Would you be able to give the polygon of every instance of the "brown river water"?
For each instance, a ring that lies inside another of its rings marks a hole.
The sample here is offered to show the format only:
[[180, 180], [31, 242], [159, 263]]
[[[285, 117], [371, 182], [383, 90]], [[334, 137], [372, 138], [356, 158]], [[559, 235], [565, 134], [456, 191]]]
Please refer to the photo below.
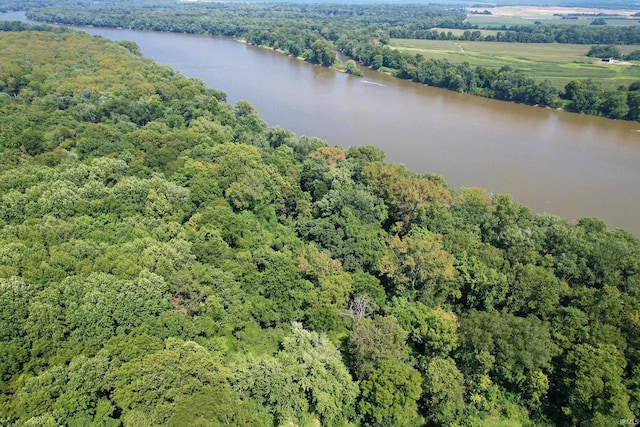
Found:
[[[452, 187], [483, 187], [494, 193], [511, 193], [515, 200], [528, 206], [535, 212], [546, 212], [571, 220], [583, 217], [600, 217], [611, 227], [620, 227], [640, 236], [640, 123], [613, 120], [491, 100], [429, 87], [368, 70], [363, 77], [356, 77], [287, 57], [271, 50], [243, 44], [233, 40], [208, 36], [109, 29], [85, 28], [88, 32], [115, 40], [132, 40], [139, 45], [144, 55], [187, 76], [200, 78], [209, 86], [226, 92], [230, 103], [247, 99], [269, 125], [282, 127], [301, 135], [318, 136], [333, 144], [345, 147], [371, 144], [385, 151], [387, 161], [402, 163], [415, 172], [441, 174]], [[24, 20], [24, 13], [0, 14], [0, 18]]]

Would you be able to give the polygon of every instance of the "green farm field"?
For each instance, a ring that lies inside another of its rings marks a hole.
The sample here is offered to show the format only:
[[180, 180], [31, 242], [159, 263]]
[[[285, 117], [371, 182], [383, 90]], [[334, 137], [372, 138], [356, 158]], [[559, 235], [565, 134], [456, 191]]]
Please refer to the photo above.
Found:
[[[476, 26], [481, 29], [499, 29], [504, 26], [508, 27], [513, 26], [528, 25], [532, 25], [538, 22], [545, 24], [582, 25], [589, 25], [599, 16], [581, 16], [574, 19], [563, 19], [557, 16], [544, 16], [536, 18], [517, 16], [503, 16], [481, 15], [468, 15], [467, 20], [472, 26]], [[624, 17], [609, 17], [605, 16], [604, 18], [607, 25], [614, 26], [633, 26], [640, 25], [639, 19], [631, 19]]]
[[[637, 10], [608, 9], [602, 8], [539, 7], [534, 6], [503, 6], [488, 9], [492, 13], [488, 15], [475, 13], [468, 13], [467, 20], [470, 24], [485, 29], [499, 28], [503, 26], [524, 25], [531, 25], [537, 22], [548, 24], [589, 25], [596, 18], [603, 17], [607, 24], [617, 26], [621, 25], [626, 26], [640, 25], [637, 17], [632, 16]], [[482, 8], [475, 7], [466, 9], [470, 12], [481, 12]], [[571, 15], [572, 19], [562, 19]]]
[[[620, 85], [627, 85], [640, 79], [640, 60], [622, 64], [602, 64], [599, 58], [592, 58], [585, 56], [591, 45], [561, 44], [509, 43], [468, 41], [450, 41], [403, 39], [391, 39], [391, 47], [404, 51], [422, 55], [426, 58], [440, 59], [445, 58], [452, 63], [460, 63], [467, 62], [472, 65], [493, 68], [499, 68], [505, 65], [525, 72], [538, 81], [549, 80], [561, 90], [570, 80], [583, 79], [592, 79], [599, 82], [605, 87], [614, 88]], [[640, 45], [619, 46], [622, 53], [626, 54], [640, 49]]]

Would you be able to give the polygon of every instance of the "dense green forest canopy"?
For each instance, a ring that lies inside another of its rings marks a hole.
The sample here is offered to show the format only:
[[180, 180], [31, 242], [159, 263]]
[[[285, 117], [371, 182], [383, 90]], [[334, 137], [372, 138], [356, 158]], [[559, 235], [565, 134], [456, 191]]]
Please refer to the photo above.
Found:
[[399, 165], [384, 163], [384, 153], [370, 146], [344, 148], [266, 124], [247, 101], [227, 105], [224, 94], [139, 56], [137, 45], [59, 29], [0, 31], [0, 423], [22, 426], [93, 425], [217, 425], [490, 426], [611, 426], [640, 414], [640, 241], [624, 230], [610, 230], [599, 219], [583, 218], [574, 224], [550, 215], [535, 215], [503, 193], [492, 195], [480, 188], [450, 189], [441, 176], [416, 174]]
[[[400, 51], [389, 46], [390, 39], [397, 38], [493, 41], [528, 43], [640, 44], [640, 26], [625, 27], [611, 26], [584, 26], [553, 24], [524, 25], [505, 27], [500, 31], [484, 35], [467, 21], [467, 15], [463, 6], [411, 4], [265, 3], [170, 2], [166, 1], [150, 2], [139, 0], [131, 2], [106, 2], [69, 4], [32, 8], [26, 14], [31, 19], [68, 25], [86, 25], [218, 35], [241, 38], [250, 43], [275, 49], [286, 54], [325, 66], [340, 66], [336, 58], [337, 49], [362, 65], [423, 84], [500, 100], [565, 109], [576, 112], [603, 116], [614, 119], [640, 120], [640, 92], [635, 85], [621, 85], [613, 89], [604, 89], [598, 81], [572, 80], [563, 88], [556, 87], [547, 79], [539, 81], [522, 71], [508, 67], [493, 69], [466, 64], [451, 64], [446, 58], [436, 59]], [[445, 29], [466, 29], [462, 35], [454, 35]], [[345, 71], [358, 74], [356, 65], [351, 62]]]

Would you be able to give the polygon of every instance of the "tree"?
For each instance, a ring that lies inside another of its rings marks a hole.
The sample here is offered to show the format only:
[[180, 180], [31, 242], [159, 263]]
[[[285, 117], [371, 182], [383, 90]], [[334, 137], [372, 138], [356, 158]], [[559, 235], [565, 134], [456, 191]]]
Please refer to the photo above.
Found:
[[320, 38], [313, 42], [311, 46], [309, 55], [304, 58], [314, 63], [316, 63], [328, 67], [332, 66], [336, 60], [335, 51], [333, 45], [329, 41]]
[[262, 162], [259, 150], [253, 146], [241, 144], [221, 144], [212, 148], [208, 154], [213, 162], [213, 173], [217, 181], [217, 185], [224, 193], [226, 199], [238, 210], [253, 209], [258, 205], [272, 201], [277, 193], [271, 170]]
[[294, 260], [286, 254], [269, 250], [265, 253], [257, 253], [255, 259], [257, 272], [253, 272], [244, 279], [245, 287], [250, 293], [259, 295], [263, 298], [251, 298], [256, 307], [254, 316], [264, 324], [283, 323], [288, 323], [301, 320], [303, 316], [303, 308], [313, 289], [313, 285], [302, 277]]
[[122, 46], [132, 53], [137, 56], [142, 56], [142, 54], [139, 47], [135, 42], [126, 40], [121, 40], [123, 41], [118, 41], [118, 44]]
[[384, 306], [386, 299], [386, 293], [379, 280], [370, 274], [363, 272], [356, 272], [352, 274], [353, 284], [353, 296], [366, 296], [368, 301], [372, 304], [369, 307], [375, 312]]
[[373, 60], [371, 64], [371, 68], [375, 70], [378, 70], [383, 64], [383, 56], [379, 54], [378, 54], [373, 57]]
[[27, 378], [17, 391], [13, 400], [13, 415], [22, 420], [34, 419], [39, 417], [50, 416], [55, 419], [55, 426], [64, 423], [79, 425], [94, 423], [109, 426], [118, 426], [118, 421], [113, 417], [116, 410], [106, 397], [110, 387], [107, 377], [110, 373], [110, 361], [104, 351], [93, 357], [79, 356], [72, 359], [68, 366], [53, 366], [36, 376]]
[[372, 302], [371, 298], [365, 294], [364, 295], [360, 295], [352, 299], [349, 304], [348, 309], [343, 312], [344, 315], [352, 319], [353, 322], [356, 323], [362, 319], [369, 316], [373, 313]]
[[[523, 394], [535, 392], [527, 388], [534, 383], [544, 387], [544, 383], [535, 380], [539, 372], [548, 374], [552, 368], [552, 359], [559, 354], [560, 350], [552, 340], [548, 326], [533, 316], [525, 318], [517, 317], [507, 313], [490, 313], [471, 311], [460, 317], [460, 327], [459, 331], [461, 344], [456, 354], [456, 358], [466, 376], [488, 374], [498, 383], [510, 390], [517, 391]], [[546, 390], [541, 391], [546, 395]]]
[[372, 374], [361, 383], [361, 390], [362, 396], [358, 406], [364, 418], [365, 425], [374, 426], [385, 426], [400, 425], [405, 426], [418, 425], [417, 406], [417, 400], [421, 394], [421, 378], [418, 371], [396, 360], [384, 360]]
[[558, 91], [549, 80], [544, 80], [537, 85], [536, 90], [535, 96], [533, 98], [535, 103], [541, 106], [555, 107], [559, 105], [558, 95], [559, 95]]
[[352, 280], [350, 275], [346, 273], [341, 273], [321, 278], [317, 287], [309, 295], [307, 300], [310, 306], [306, 311], [309, 325], [315, 330], [325, 332], [333, 330], [340, 330], [342, 323], [341, 317], [347, 306], [348, 299], [352, 289]]
[[347, 158], [363, 162], [364, 164], [372, 162], [382, 162], [386, 154], [378, 148], [370, 145], [363, 146], [351, 147], [347, 150]]
[[436, 357], [428, 361], [425, 365], [420, 367], [423, 372], [423, 395], [421, 403], [424, 408], [424, 412], [434, 425], [442, 425], [450, 423], [460, 415], [464, 409], [464, 397], [465, 387], [463, 375], [458, 369], [452, 359], [448, 358], [440, 358]]
[[602, 102], [603, 91], [600, 85], [590, 80], [585, 81], [581, 80], [575, 80], [570, 82], [565, 86], [564, 95], [565, 98], [571, 101], [569, 105], [571, 110], [582, 113], [598, 115], [600, 111], [600, 107]]
[[28, 350], [30, 346], [30, 340], [26, 339], [25, 320], [27, 319], [30, 300], [36, 296], [37, 287], [18, 277], [13, 276], [7, 279], [0, 279], [0, 380], [4, 382], [9, 380], [12, 376], [20, 372], [24, 363], [28, 361]]
[[377, 316], [372, 319], [365, 318], [356, 323], [353, 331], [349, 337], [348, 346], [354, 373], [357, 379], [365, 379], [375, 371], [383, 361], [389, 360], [402, 361], [406, 360], [408, 350], [406, 346], [407, 332], [401, 328], [396, 319], [392, 317]]
[[234, 112], [237, 122], [237, 126], [235, 126], [233, 140], [234, 142], [242, 144], [261, 146], [266, 146], [267, 142], [264, 138], [263, 132], [267, 129], [266, 123], [261, 119], [253, 106], [247, 100], [239, 100], [234, 107]]
[[[507, 276], [498, 269], [489, 266], [492, 262], [486, 262], [477, 255], [468, 255], [466, 251], [457, 256], [456, 267], [459, 272], [463, 282], [462, 297], [461, 302], [468, 308], [473, 308], [490, 311], [503, 307], [509, 288], [509, 280]], [[486, 247], [482, 256], [489, 259], [490, 248]], [[464, 249], [470, 249], [468, 246]]]
[[327, 165], [332, 165], [336, 163], [344, 161], [346, 157], [343, 149], [339, 147], [326, 147], [322, 146], [317, 148], [314, 152], [310, 153], [308, 157], [310, 158], [319, 157], [323, 157], [326, 161]]
[[623, 57], [620, 50], [617, 46], [611, 45], [593, 45], [587, 53], [586, 56], [590, 57], [605, 58], [616, 58], [618, 59]]
[[227, 388], [207, 386], [200, 391], [192, 395], [179, 397], [176, 401], [174, 414], [166, 421], [167, 425], [176, 427], [188, 425], [192, 426], [209, 427], [234, 426], [239, 427], [249, 426], [264, 427], [272, 424], [269, 414], [261, 407], [254, 402], [240, 399], [237, 393]]
[[319, 216], [324, 217], [343, 214], [343, 210], [347, 209], [364, 224], [380, 224], [387, 219], [387, 209], [382, 200], [370, 192], [360, 184], [354, 184], [349, 188], [345, 185], [338, 188], [333, 188], [324, 195], [322, 199], [316, 202], [315, 206]]
[[158, 425], [166, 423], [175, 412], [174, 402], [203, 391], [207, 387], [224, 390], [224, 384], [226, 373], [220, 362], [205, 349], [194, 342], [183, 341], [176, 338], [168, 338], [165, 343], [165, 349], [146, 355], [123, 364], [114, 374], [114, 383], [113, 400], [123, 410], [123, 420], [134, 419], [141, 416], [145, 417], [149, 423]]
[[88, 346], [100, 346], [117, 333], [125, 333], [142, 324], [148, 317], [155, 316], [167, 309], [166, 297], [168, 292], [167, 283], [157, 275], [146, 272], [134, 280], [125, 280], [103, 273], [95, 273], [87, 277], [73, 276], [52, 285], [32, 299], [29, 306], [29, 315], [25, 322], [25, 330], [40, 352], [47, 354], [68, 340], [73, 344], [82, 343]]
[[5, 279], [0, 277], [0, 341], [8, 341], [18, 338], [22, 338], [25, 334], [24, 325], [25, 321], [28, 316], [28, 309], [29, 303], [37, 293], [37, 287], [31, 284], [19, 277], [15, 276]]
[[491, 204], [491, 198], [486, 189], [463, 187], [459, 191], [451, 206], [452, 213], [456, 218], [460, 218], [459, 222], [461, 226], [466, 224], [479, 226], [492, 212], [493, 208]]
[[[369, 272], [374, 272], [384, 250], [383, 231], [378, 224], [372, 223], [366, 224], [356, 217], [350, 208], [344, 208], [339, 213], [326, 217], [322, 217], [309, 221], [301, 226], [300, 234], [306, 239], [317, 243], [331, 252], [332, 257], [341, 260], [344, 270], [352, 272], [361, 270]], [[382, 211], [373, 205], [373, 216]], [[363, 209], [364, 213], [369, 209]]]
[[640, 120], [640, 89], [635, 91], [629, 91], [627, 95], [627, 103], [629, 108], [628, 115], [629, 120]]
[[615, 346], [606, 344], [593, 346], [586, 344], [579, 344], [566, 355], [562, 369], [562, 379], [558, 386], [557, 394], [565, 419], [572, 424], [579, 425], [587, 424], [595, 426], [605, 426], [619, 423], [620, 419], [629, 419], [633, 418], [628, 406], [629, 398], [628, 392], [622, 381], [623, 372], [625, 365], [624, 358]]
[[318, 148], [323, 147], [328, 147], [328, 143], [324, 140], [316, 137], [301, 136], [298, 140], [293, 147], [294, 151], [295, 159], [300, 162], [307, 158], [311, 153], [315, 152]]
[[396, 225], [404, 231], [408, 230], [411, 222], [420, 215], [427, 204], [434, 202], [440, 202], [448, 206], [450, 198], [450, 192], [440, 183], [429, 180], [411, 173], [402, 166], [377, 162], [371, 162], [362, 168], [362, 179], [375, 194], [382, 198], [389, 210], [389, 218], [387, 222], [392, 225]]
[[551, 317], [554, 311], [559, 306], [559, 300], [561, 295], [568, 291], [553, 274], [551, 270], [529, 264], [525, 265], [517, 264], [514, 268], [515, 277], [510, 286], [506, 304], [513, 313], [524, 316], [533, 314], [543, 319]]
[[346, 64], [346, 65], [345, 69], [348, 74], [352, 74], [356, 76], [364, 76], [363, 72], [359, 69], [355, 61], [353, 60], [348, 60]]
[[358, 392], [358, 387], [352, 380], [342, 361], [339, 353], [333, 344], [323, 335], [307, 331], [298, 323], [294, 323], [291, 334], [284, 339], [281, 351], [274, 357], [265, 357], [257, 361], [249, 359], [237, 366], [232, 379], [235, 388], [238, 392], [255, 400], [265, 406], [273, 416], [278, 425], [290, 422], [297, 422], [309, 411], [317, 415], [323, 425], [341, 425], [353, 415], [352, 411]]
[[396, 316], [401, 326], [408, 331], [409, 340], [421, 354], [429, 358], [436, 356], [445, 357], [449, 355], [458, 345], [458, 338], [457, 334], [458, 320], [456, 315], [441, 308], [431, 309], [419, 301], [411, 303], [402, 302], [390, 309], [391, 313]]
[[621, 119], [626, 117], [630, 110], [627, 100], [627, 94], [623, 92], [617, 92], [609, 91], [611, 92], [606, 92], [600, 108], [601, 108], [602, 114], [606, 117], [614, 119]]
[[290, 146], [295, 146], [295, 137], [293, 133], [280, 127], [276, 126], [277, 127], [271, 127], [267, 129], [267, 139], [270, 147], [275, 149], [283, 145]]
[[420, 294], [428, 300], [442, 301], [449, 297], [456, 297], [458, 291], [453, 284], [455, 273], [453, 266], [453, 257], [443, 249], [440, 236], [420, 229], [416, 229], [412, 233], [402, 238], [396, 235], [389, 240], [387, 254], [380, 260], [379, 265], [380, 272], [388, 279], [393, 286], [394, 292], [398, 295], [406, 295], [412, 298], [414, 293]]

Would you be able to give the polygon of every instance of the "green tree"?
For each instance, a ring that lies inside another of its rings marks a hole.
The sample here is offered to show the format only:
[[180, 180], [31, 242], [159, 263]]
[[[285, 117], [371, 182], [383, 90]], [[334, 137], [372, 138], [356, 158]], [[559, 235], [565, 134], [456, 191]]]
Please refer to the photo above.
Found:
[[623, 57], [620, 50], [617, 46], [613, 45], [593, 45], [587, 53], [586, 56], [592, 57], [605, 58], [614, 58], [619, 59]]
[[458, 345], [458, 338], [457, 334], [458, 320], [456, 315], [441, 308], [431, 309], [419, 301], [414, 303], [400, 302], [389, 310], [398, 320], [401, 326], [408, 331], [409, 340], [419, 352], [421, 354], [429, 358], [436, 356], [445, 357], [451, 353]]
[[383, 66], [383, 60], [384, 60], [382, 55], [378, 54], [379, 55], [375, 55], [371, 64], [372, 69], [377, 70], [381, 67]]
[[364, 424], [371, 426], [385, 426], [400, 425], [404, 426], [419, 425], [417, 410], [417, 401], [421, 394], [421, 378], [418, 371], [396, 360], [386, 360], [381, 362], [375, 371], [360, 384], [362, 396], [359, 405], [360, 412], [364, 417]]
[[[338, 214], [317, 218], [306, 223], [301, 227], [301, 235], [306, 239], [317, 243], [330, 251], [334, 258], [341, 260], [344, 270], [349, 271], [363, 270], [369, 272], [375, 271], [378, 260], [382, 257], [384, 249], [383, 230], [375, 223], [364, 224], [360, 219], [355, 216], [351, 209], [347, 208], [341, 210]], [[373, 211], [381, 212], [377, 208]], [[361, 213], [367, 212], [365, 208]]]
[[213, 162], [213, 171], [218, 186], [232, 206], [239, 210], [246, 209], [252, 209], [259, 204], [264, 204], [272, 201], [278, 192], [270, 170], [262, 161], [259, 150], [255, 147], [249, 145], [229, 144], [221, 144], [212, 148], [208, 154]]
[[348, 60], [346, 64], [346, 65], [345, 69], [348, 74], [352, 74], [356, 76], [364, 76], [363, 72], [359, 69], [355, 61], [353, 60]]
[[456, 366], [454, 361], [449, 358], [440, 358], [436, 357], [428, 361], [425, 365], [420, 367], [423, 372], [423, 395], [421, 405], [424, 409], [424, 412], [432, 423], [436, 425], [440, 425], [449, 424], [463, 413], [465, 408], [464, 401], [465, 385], [463, 376]]
[[391, 283], [397, 295], [406, 295], [411, 299], [414, 293], [418, 293], [428, 301], [442, 302], [449, 297], [455, 297], [459, 294], [454, 284], [455, 272], [453, 265], [454, 258], [442, 248], [441, 236], [424, 230], [416, 229], [406, 237], [392, 236], [389, 242], [387, 253], [379, 262], [379, 270]]
[[309, 326], [318, 331], [327, 332], [333, 330], [339, 330], [343, 322], [342, 316], [347, 307], [348, 300], [352, 290], [352, 279], [350, 275], [346, 273], [341, 273], [328, 276], [320, 279], [316, 288], [309, 295], [307, 300], [309, 304], [310, 308], [306, 310], [308, 319]]
[[377, 316], [372, 319], [366, 318], [360, 320], [355, 326], [353, 331], [349, 337], [348, 346], [354, 373], [357, 379], [365, 379], [375, 371], [383, 361], [393, 360], [402, 362], [408, 357], [408, 350], [406, 346], [407, 332], [401, 328], [396, 319], [392, 317]]
[[311, 412], [317, 415], [323, 425], [341, 425], [353, 416], [353, 408], [358, 392], [358, 387], [352, 380], [336, 348], [325, 336], [303, 329], [301, 324], [294, 323], [291, 334], [284, 339], [281, 351], [274, 357], [266, 357], [257, 361], [249, 359], [237, 366], [233, 376], [234, 388], [244, 395], [249, 396], [266, 407], [273, 416], [277, 424], [300, 421], [306, 413]]
[[590, 80], [585, 81], [581, 80], [575, 80], [570, 82], [565, 86], [564, 93], [564, 97], [570, 101], [569, 106], [571, 110], [582, 113], [598, 115], [600, 110], [604, 93], [600, 85]]
[[215, 427], [230, 426], [243, 427], [249, 425], [259, 427], [272, 425], [269, 414], [261, 407], [252, 401], [239, 399], [238, 394], [229, 389], [220, 387], [206, 386], [202, 390], [191, 395], [179, 397], [176, 401], [174, 414], [165, 422], [169, 426], [182, 426]]
[[244, 279], [245, 287], [251, 293], [260, 295], [261, 298], [252, 299], [256, 309], [255, 316], [265, 324], [271, 324], [275, 322], [284, 323], [301, 320], [303, 316], [303, 307], [313, 289], [313, 284], [302, 278], [294, 259], [287, 254], [273, 251], [268, 251], [264, 253], [256, 254], [256, 264], [257, 272], [253, 272]]
[[102, 352], [94, 357], [78, 356], [72, 359], [68, 366], [53, 366], [34, 377], [26, 378], [17, 391], [13, 400], [13, 413], [18, 419], [25, 420], [51, 415], [55, 420], [57, 425], [64, 423], [70, 425], [86, 425], [93, 423], [97, 425], [114, 426], [118, 425], [118, 421], [114, 418], [115, 409], [106, 397], [109, 393], [110, 385], [107, 377], [110, 373], [110, 362], [106, 353]]
[[46, 355], [67, 340], [71, 343], [80, 343], [90, 346], [100, 346], [117, 333], [125, 333], [140, 325], [150, 316], [156, 316], [167, 309], [167, 285], [161, 277], [147, 272], [134, 280], [123, 280], [107, 274], [95, 273], [87, 277], [70, 277], [49, 287], [31, 300], [29, 307], [29, 315], [25, 322], [25, 329], [38, 350]]
[[203, 391], [205, 387], [224, 388], [226, 373], [220, 362], [205, 349], [194, 342], [183, 341], [175, 338], [169, 338], [165, 343], [164, 349], [154, 353], [143, 355], [142, 357], [123, 364], [114, 374], [113, 400], [123, 412], [122, 419], [126, 422], [143, 416], [146, 420], [145, 424], [157, 425], [166, 423], [175, 412], [174, 402]]
[[545, 268], [529, 264], [525, 265], [518, 264], [514, 266], [514, 279], [509, 290], [506, 303], [508, 308], [514, 313], [525, 316], [533, 313], [544, 320], [552, 316], [554, 311], [558, 307], [560, 297], [569, 291], [564, 283], [564, 286], [555, 276], [552, 271]]
[[305, 57], [308, 61], [322, 65], [326, 67], [330, 67], [335, 63], [336, 59], [335, 51], [333, 45], [329, 41], [319, 38], [311, 44], [310, 52], [308, 56]]
[[630, 111], [630, 108], [627, 102], [627, 94], [623, 92], [612, 92], [606, 92], [600, 108], [604, 116], [613, 119], [621, 119], [626, 117]]
[[[465, 307], [478, 309], [487, 311], [491, 311], [503, 307], [509, 288], [509, 281], [508, 276], [495, 268], [489, 266], [487, 262], [483, 262], [479, 255], [468, 255], [466, 249], [462, 254], [458, 255], [456, 261], [456, 267], [463, 281], [462, 302]], [[488, 258], [492, 248], [488, 246], [482, 256]]]
[[557, 395], [565, 418], [569, 423], [577, 425], [605, 426], [619, 423], [621, 419], [629, 419], [633, 418], [628, 406], [629, 394], [622, 380], [625, 363], [623, 356], [613, 345], [601, 345], [593, 346], [586, 344], [579, 344], [566, 355], [562, 369], [562, 378]]
[[389, 224], [407, 231], [411, 222], [422, 213], [426, 205], [433, 202], [440, 202], [448, 206], [450, 198], [450, 192], [439, 182], [435, 182], [413, 174], [401, 166], [392, 164], [385, 164], [378, 162], [371, 162], [362, 169], [362, 180], [368, 185], [372, 192], [382, 198], [389, 210]]
[[629, 108], [628, 115], [629, 120], [640, 120], [640, 89], [635, 91], [629, 91], [627, 95], [627, 103]]
[[6, 279], [0, 279], [0, 341], [9, 341], [15, 339], [20, 339], [25, 336], [24, 323], [28, 316], [28, 310], [29, 304], [38, 291], [37, 287], [29, 283], [22, 278], [14, 276]]
[[[544, 383], [536, 380], [539, 371], [547, 376], [552, 369], [552, 361], [561, 351], [552, 340], [548, 326], [533, 316], [526, 318], [517, 317], [507, 313], [490, 313], [471, 311], [460, 317], [460, 330], [461, 344], [456, 354], [456, 358], [467, 377], [488, 374], [498, 383], [508, 389], [525, 395], [534, 391], [526, 389], [534, 383], [544, 387]], [[542, 389], [544, 395], [547, 391]]]

